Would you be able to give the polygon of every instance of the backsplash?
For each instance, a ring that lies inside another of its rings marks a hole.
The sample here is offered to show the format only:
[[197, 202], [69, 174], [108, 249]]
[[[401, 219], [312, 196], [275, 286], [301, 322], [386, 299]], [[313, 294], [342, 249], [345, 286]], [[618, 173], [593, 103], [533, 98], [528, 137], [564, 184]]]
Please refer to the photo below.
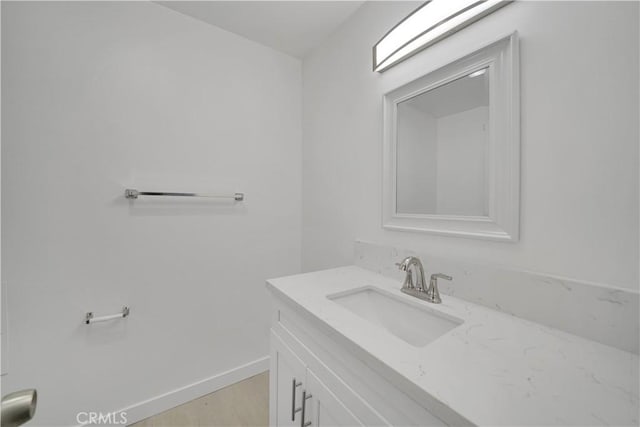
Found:
[[417, 256], [422, 260], [427, 278], [432, 273], [443, 273], [453, 276], [453, 281], [439, 281], [440, 292], [444, 295], [450, 295], [509, 314], [638, 354], [640, 335], [639, 320], [640, 300], [638, 292], [529, 272], [452, 259], [445, 259], [394, 247], [356, 241], [354, 264], [389, 277], [397, 278], [400, 285], [405, 274], [394, 265], [408, 255]]

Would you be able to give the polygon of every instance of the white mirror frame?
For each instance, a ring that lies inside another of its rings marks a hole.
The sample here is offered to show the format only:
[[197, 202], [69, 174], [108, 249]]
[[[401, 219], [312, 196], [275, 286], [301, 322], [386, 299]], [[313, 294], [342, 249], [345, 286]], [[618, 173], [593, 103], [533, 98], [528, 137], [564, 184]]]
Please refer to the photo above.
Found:
[[[511, 242], [516, 242], [519, 238], [520, 178], [520, 128], [519, 47], [517, 32], [490, 44], [384, 95], [383, 176], [383, 228], [391, 230], [421, 232], [443, 235]], [[398, 213], [396, 206], [396, 190], [397, 104], [486, 67], [489, 67], [489, 109], [490, 115], [488, 161], [488, 216], [470, 216]]]

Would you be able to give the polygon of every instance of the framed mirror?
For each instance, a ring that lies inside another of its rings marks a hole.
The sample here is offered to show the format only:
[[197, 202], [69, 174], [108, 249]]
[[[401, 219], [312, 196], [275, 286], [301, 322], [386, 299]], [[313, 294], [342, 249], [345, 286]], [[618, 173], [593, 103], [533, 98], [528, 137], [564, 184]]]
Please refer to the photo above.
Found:
[[383, 210], [383, 227], [392, 230], [425, 232], [445, 235], [517, 242], [519, 235], [519, 210], [520, 160], [518, 38], [514, 33], [423, 76], [384, 95]]

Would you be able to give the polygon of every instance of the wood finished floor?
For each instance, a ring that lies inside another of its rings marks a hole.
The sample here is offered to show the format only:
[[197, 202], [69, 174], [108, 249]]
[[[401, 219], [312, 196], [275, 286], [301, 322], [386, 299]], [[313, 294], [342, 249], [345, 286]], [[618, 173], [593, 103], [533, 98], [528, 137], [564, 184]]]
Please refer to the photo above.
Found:
[[132, 427], [172, 427], [183, 426], [216, 427], [236, 426], [249, 427], [268, 426], [269, 375], [267, 371], [207, 395], [141, 421], [132, 425]]

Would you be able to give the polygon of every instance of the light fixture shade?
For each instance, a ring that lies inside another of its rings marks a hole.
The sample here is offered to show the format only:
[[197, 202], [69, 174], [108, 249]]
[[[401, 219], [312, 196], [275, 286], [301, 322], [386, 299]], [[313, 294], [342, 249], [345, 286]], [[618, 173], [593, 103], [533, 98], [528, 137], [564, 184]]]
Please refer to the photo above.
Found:
[[380, 41], [373, 47], [373, 70], [381, 72], [425, 48], [498, 9], [510, 3], [515, 0], [430, 0], [418, 8], [384, 35]]

